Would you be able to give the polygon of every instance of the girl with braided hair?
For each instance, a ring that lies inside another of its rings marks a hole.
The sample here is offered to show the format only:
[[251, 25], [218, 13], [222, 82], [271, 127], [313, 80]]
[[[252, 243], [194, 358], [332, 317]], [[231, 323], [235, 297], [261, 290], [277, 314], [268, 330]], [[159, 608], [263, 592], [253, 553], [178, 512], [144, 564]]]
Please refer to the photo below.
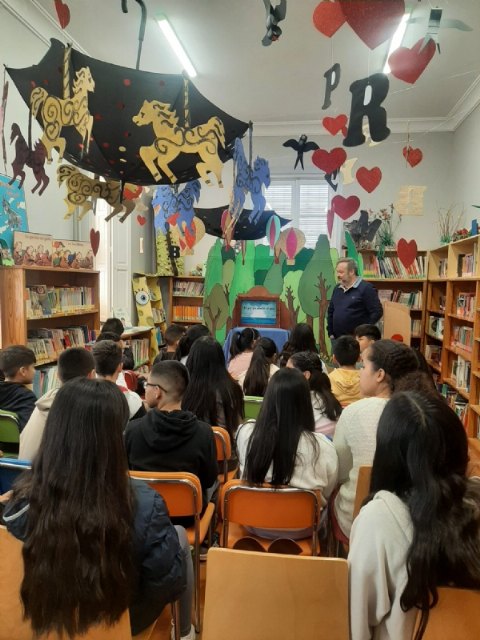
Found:
[[334, 439], [339, 461], [338, 479], [340, 488], [334, 502], [334, 515], [340, 528], [346, 537], [349, 537], [353, 516], [353, 511], [359, 467], [363, 465], [371, 465], [375, 453], [377, 429], [380, 417], [397, 383], [402, 377], [418, 368], [418, 362], [412, 349], [404, 344], [390, 340], [376, 341], [361, 354], [364, 366], [360, 373], [360, 388], [363, 398], [345, 408], [337, 423]]

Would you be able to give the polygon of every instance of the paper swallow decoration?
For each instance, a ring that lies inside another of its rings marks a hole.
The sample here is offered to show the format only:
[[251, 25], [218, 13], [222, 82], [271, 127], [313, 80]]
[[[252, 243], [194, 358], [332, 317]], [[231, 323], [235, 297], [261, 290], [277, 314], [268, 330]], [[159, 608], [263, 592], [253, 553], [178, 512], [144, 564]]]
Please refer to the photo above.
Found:
[[272, 42], [277, 41], [282, 33], [282, 29], [277, 24], [285, 19], [287, 7], [286, 4], [286, 0], [282, 0], [274, 7], [269, 0], [263, 0], [266, 11], [266, 33], [262, 41], [263, 46], [270, 46]]
[[302, 134], [298, 140], [290, 139], [283, 143], [283, 147], [289, 147], [293, 149], [297, 152], [297, 157], [294, 166], [294, 170], [296, 169], [299, 162], [303, 171], [304, 170], [303, 155], [305, 152], [314, 151], [320, 148], [315, 142], [308, 142], [308, 138], [306, 134]]

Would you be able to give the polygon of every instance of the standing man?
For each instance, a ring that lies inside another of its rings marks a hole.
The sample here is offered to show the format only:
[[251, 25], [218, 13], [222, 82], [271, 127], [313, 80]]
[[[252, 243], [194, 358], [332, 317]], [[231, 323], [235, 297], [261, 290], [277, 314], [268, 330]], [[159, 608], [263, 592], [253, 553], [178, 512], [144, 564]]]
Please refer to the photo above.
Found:
[[371, 284], [366, 282], [359, 276], [356, 262], [350, 258], [342, 258], [337, 262], [336, 273], [338, 284], [333, 291], [328, 310], [327, 331], [332, 340], [344, 335], [353, 334], [356, 327], [362, 324], [376, 324], [383, 314], [383, 309], [376, 290]]

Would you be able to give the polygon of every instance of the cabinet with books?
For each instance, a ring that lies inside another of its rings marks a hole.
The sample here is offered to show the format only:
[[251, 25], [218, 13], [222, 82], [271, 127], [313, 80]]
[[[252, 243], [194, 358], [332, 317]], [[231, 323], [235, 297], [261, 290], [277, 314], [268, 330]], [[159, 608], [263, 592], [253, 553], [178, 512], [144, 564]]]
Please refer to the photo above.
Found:
[[474, 301], [473, 316], [473, 336], [472, 357], [471, 361], [472, 369], [470, 395], [469, 413], [468, 420], [468, 431], [470, 436], [475, 436], [480, 439], [480, 303], [480, 281], [476, 282], [476, 297]]
[[70, 346], [84, 346], [95, 338], [100, 326], [99, 309], [99, 272], [91, 270], [73, 270], [47, 267], [0, 267], [0, 289], [2, 296], [0, 307], [0, 346], [6, 346], [10, 344], [26, 344], [35, 351], [38, 366], [56, 362], [59, 353]]
[[413, 264], [407, 270], [399, 259], [395, 251], [386, 251], [383, 257], [379, 257], [375, 251], [361, 251], [364, 264], [363, 278], [372, 284], [377, 290], [381, 302], [390, 301], [399, 303], [408, 307], [410, 311], [412, 335], [412, 347], [421, 348], [423, 338], [425, 317], [424, 310], [424, 301], [427, 293], [426, 284], [427, 258], [426, 252], [419, 252]]
[[151, 364], [150, 359], [150, 352], [152, 327], [146, 326], [137, 326], [125, 330], [121, 337], [125, 345], [126, 346], [131, 348], [134, 361], [134, 370], [145, 371], [147, 366]]
[[204, 278], [200, 276], [179, 276], [169, 278], [169, 323], [179, 323], [188, 325], [193, 324], [199, 324], [203, 323], [203, 308]]

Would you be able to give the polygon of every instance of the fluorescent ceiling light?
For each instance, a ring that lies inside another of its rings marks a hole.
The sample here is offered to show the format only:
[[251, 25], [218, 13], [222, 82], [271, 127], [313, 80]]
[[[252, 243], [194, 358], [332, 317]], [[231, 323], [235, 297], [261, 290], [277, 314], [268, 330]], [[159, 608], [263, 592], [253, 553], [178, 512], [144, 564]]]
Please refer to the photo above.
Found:
[[410, 15], [409, 11], [403, 15], [402, 19], [395, 32], [391, 40], [390, 47], [387, 55], [385, 64], [382, 72], [388, 75], [391, 71], [388, 61], [391, 54], [401, 46], [403, 38], [404, 37]]
[[157, 17], [157, 22], [173, 51], [182, 65], [182, 68], [186, 71], [190, 78], [196, 77], [197, 73], [190, 60], [181, 43], [177, 37], [167, 18], [161, 15]]

